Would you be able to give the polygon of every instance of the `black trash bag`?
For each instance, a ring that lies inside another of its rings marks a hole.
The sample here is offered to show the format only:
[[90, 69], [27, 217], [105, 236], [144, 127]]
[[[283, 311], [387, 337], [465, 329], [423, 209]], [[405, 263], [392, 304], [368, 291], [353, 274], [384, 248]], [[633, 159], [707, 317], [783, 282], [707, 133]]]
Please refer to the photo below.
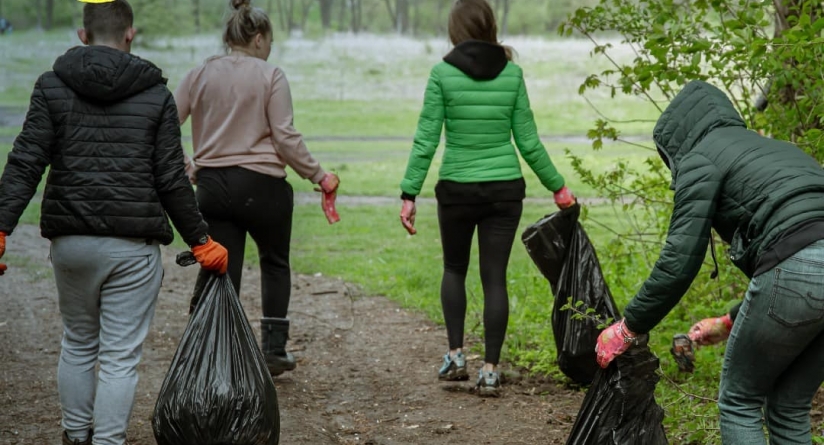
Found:
[[591, 315], [603, 321], [620, 318], [620, 313], [605, 281], [594, 249], [586, 233], [579, 222], [580, 206], [576, 206], [548, 215], [526, 229], [521, 237], [527, 251], [542, 273], [549, 281], [555, 298], [552, 314], [552, 323], [560, 370], [574, 382], [585, 385], [591, 383], [598, 368], [594, 351], [597, 339], [601, 331], [597, 322], [589, 317], [584, 320], [573, 319], [574, 312], [561, 309], [571, 296], [573, 307], [582, 301], [581, 311], [589, 307], [596, 311]]
[[234, 288], [227, 275], [212, 276], [198, 285], [199, 301], [189, 321], [165, 379], [156, 403], [152, 424], [157, 445], [275, 445], [279, 444], [280, 420], [276, 389]]
[[587, 393], [566, 445], [664, 445], [668, 443], [662, 423], [665, 411], [655, 402], [654, 395], [655, 387], [660, 378], [656, 372], [659, 367], [659, 360], [649, 349], [646, 343], [648, 336], [639, 336], [639, 343], [615, 359], [606, 370], [599, 369]]

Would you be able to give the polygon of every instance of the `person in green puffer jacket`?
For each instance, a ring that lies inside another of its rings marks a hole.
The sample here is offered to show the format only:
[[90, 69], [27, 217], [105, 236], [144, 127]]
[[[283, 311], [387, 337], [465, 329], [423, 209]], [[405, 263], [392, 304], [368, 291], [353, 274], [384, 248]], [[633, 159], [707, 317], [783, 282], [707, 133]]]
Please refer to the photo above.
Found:
[[625, 318], [603, 331], [596, 345], [599, 364], [604, 367], [631, 345], [636, 337], [653, 329], [680, 300], [701, 268], [713, 228], [730, 247], [730, 259], [751, 281], [728, 338], [719, 392], [720, 427], [723, 444], [766, 444], [761, 418], [765, 418], [771, 444], [811, 443], [810, 409], [813, 396], [824, 381], [824, 171], [819, 163], [793, 144], [763, 137], [748, 128], [725, 94], [706, 82], [692, 81], [679, 93], [658, 120], [653, 134], [659, 153], [672, 172], [675, 205], [666, 242], [649, 278], [624, 310]]
[[442, 128], [446, 126], [446, 144], [436, 190], [444, 266], [441, 288], [441, 300], [448, 333], [449, 349], [439, 373], [440, 380], [467, 380], [466, 359], [462, 351], [466, 305], [465, 283], [474, 233], [478, 229], [481, 277], [484, 294], [485, 363], [479, 374], [477, 389], [481, 396], [500, 396], [500, 382], [497, 369], [509, 315], [506, 272], [511, 250], [522, 213], [525, 186], [518, 151], [547, 189], [553, 192], [558, 206], [564, 208], [576, 203], [540, 141], [527, 94], [522, 69], [511, 61], [511, 49], [498, 44], [494, 12], [485, 0], [457, 0], [450, 13], [449, 33], [454, 49], [432, 69], [405, 177], [401, 183], [402, 199], [401, 222], [411, 235], [415, 234], [415, 198], [420, 192], [441, 138]]

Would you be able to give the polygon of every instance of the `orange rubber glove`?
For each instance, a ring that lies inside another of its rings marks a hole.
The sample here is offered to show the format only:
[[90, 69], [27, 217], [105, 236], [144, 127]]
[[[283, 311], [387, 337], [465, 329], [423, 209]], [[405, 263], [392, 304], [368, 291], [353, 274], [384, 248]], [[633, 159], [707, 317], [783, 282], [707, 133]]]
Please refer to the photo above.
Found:
[[209, 236], [205, 244], [192, 247], [192, 251], [198, 263], [200, 263], [202, 268], [222, 275], [227, 272], [228, 264], [228, 253], [227, 249], [217, 242], [213, 241]]
[[402, 202], [402, 208], [400, 214], [400, 219], [403, 226], [407, 231], [411, 235], [415, 235], [417, 232], [415, 228], [414, 228], [416, 212], [416, 206], [414, 201], [404, 199]]
[[565, 186], [561, 188], [561, 189], [554, 193], [554, 198], [555, 202], [559, 209], [565, 209], [571, 207], [576, 204], [576, 199], [568, 188]]
[[340, 183], [339, 177], [332, 173], [326, 173], [320, 183], [318, 183], [319, 188], [314, 189], [322, 193], [322, 198], [321, 202], [323, 211], [330, 225], [340, 221], [340, 217], [335, 207], [336, 193]]
[[[0, 232], [0, 258], [2, 258], [5, 252], [6, 236], [7, 236], [5, 232]], [[1, 263], [0, 264], [0, 275], [3, 275], [6, 270], [7, 270], [7, 266], [5, 264]]]
[[697, 344], [702, 346], [718, 344], [724, 341], [729, 337], [733, 324], [729, 314], [720, 317], [704, 319], [692, 326], [688, 335], [691, 340]]
[[625, 325], [625, 319], [613, 324], [601, 332], [596, 342], [596, 359], [599, 365], [603, 368], [607, 368], [612, 361], [631, 347], [636, 341], [636, 334], [632, 333]]

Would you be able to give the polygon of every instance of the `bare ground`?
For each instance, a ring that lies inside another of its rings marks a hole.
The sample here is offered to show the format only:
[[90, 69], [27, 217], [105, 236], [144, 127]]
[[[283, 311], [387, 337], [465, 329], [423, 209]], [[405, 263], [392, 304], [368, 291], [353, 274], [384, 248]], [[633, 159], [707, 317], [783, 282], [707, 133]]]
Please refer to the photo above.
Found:
[[[584, 394], [547, 381], [522, 378], [514, 372], [501, 399], [481, 399], [470, 392], [471, 383], [441, 384], [435, 377], [446, 339], [445, 330], [417, 314], [404, 310], [385, 298], [359, 295], [355, 287], [326, 277], [295, 276], [291, 310], [293, 326], [291, 349], [300, 362], [297, 370], [276, 379], [282, 421], [281, 444], [503, 444], [564, 444]], [[48, 260], [48, 242], [40, 237], [36, 226], [22, 226], [8, 240], [9, 273], [0, 278], [0, 440], [0, 444], [58, 444], [61, 430], [56, 371], [60, 345], [61, 325], [52, 275]], [[196, 269], [183, 269], [173, 264], [174, 251], [164, 251], [166, 274], [152, 331], [146, 341], [136, 402], [129, 432], [130, 444], [155, 444], [150, 423], [154, 402], [187, 320], [187, 307]], [[248, 268], [245, 273], [241, 299], [256, 332], [260, 315], [258, 270]], [[473, 370], [481, 365], [478, 357], [469, 357]]]

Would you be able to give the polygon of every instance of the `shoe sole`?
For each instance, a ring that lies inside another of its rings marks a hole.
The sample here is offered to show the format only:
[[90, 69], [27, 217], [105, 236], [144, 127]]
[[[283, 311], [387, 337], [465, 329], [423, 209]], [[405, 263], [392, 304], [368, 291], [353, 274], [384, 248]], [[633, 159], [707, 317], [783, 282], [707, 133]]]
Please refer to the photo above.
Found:
[[275, 377], [276, 376], [282, 375], [284, 372], [288, 371], [292, 371], [296, 369], [296, 365], [292, 367], [268, 367], [268, 370], [271, 376]]
[[439, 375], [439, 380], [446, 381], [464, 381], [469, 380], [469, 376], [465, 368], [458, 368], [457, 370], [451, 371], [444, 375]]
[[478, 388], [478, 392], [479, 396], [484, 397], [496, 398], [500, 397], [500, 387], [483, 387], [483, 386]]

